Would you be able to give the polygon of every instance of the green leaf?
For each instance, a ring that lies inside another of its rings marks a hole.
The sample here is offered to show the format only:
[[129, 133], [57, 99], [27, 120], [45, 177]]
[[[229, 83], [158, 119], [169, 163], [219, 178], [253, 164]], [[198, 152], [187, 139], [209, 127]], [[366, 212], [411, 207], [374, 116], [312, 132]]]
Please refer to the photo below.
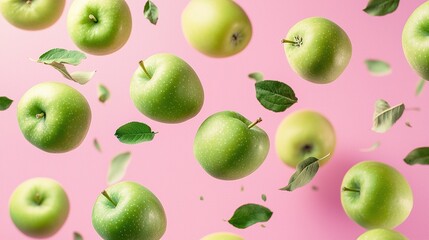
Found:
[[103, 103], [109, 99], [110, 95], [110, 93], [108, 89], [104, 85], [100, 84], [98, 87], [98, 97], [99, 101]]
[[276, 112], [282, 112], [297, 102], [297, 99], [293, 90], [293, 89], [286, 84], [278, 81], [268, 80], [255, 83], [256, 93], [256, 97], [261, 104], [267, 109]]
[[156, 25], [158, 20], [158, 9], [157, 7], [152, 1], [148, 0], [145, 5], [144, 8], [144, 14], [145, 18], [149, 20], [152, 24]]
[[118, 155], [114, 157], [111, 161], [110, 166], [108, 172], [108, 184], [110, 185], [119, 181], [124, 177], [128, 166], [130, 161], [131, 154], [130, 152], [126, 152]]
[[6, 110], [10, 107], [13, 102], [14, 101], [5, 96], [0, 96], [0, 111], [2, 111]]
[[391, 13], [395, 11], [397, 8], [399, 4], [399, 0], [369, 0], [369, 1], [366, 7], [366, 8], [362, 10], [364, 11], [370, 15], [375, 16], [383, 16]]
[[[297, 166], [296, 171], [291, 177], [287, 186], [280, 189], [281, 190], [292, 191], [303, 186], [307, 184], [313, 179], [317, 172], [319, 168], [319, 159], [318, 159], [314, 157], [310, 157], [300, 162]], [[323, 158], [325, 158], [330, 155], [328, 155]]]
[[262, 222], [267, 222], [271, 217], [273, 213], [271, 210], [261, 205], [255, 204], [246, 204], [241, 206], [235, 211], [233, 215], [228, 221], [230, 224], [237, 228], [244, 229], [257, 223]]
[[74, 237], [74, 240], [83, 240], [83, 238], [81, 234], [77, 232], [75, 232], [73, 233]]
[[81, 63], [82, 60], [86, 59], [86, 55], [83, 53], [78, 51], [72, 50], [68, 50], [59, 48], [55, 48], [48, 51], [41, 55], [37, 61], [37, 62], [47, 64], [57, 63], [66, 64], [70, 64], [75, 66]]
[[418, 84], [416, 88], [415, 96], [416, 94], [416, 96], [420, 95], [423, 89], [426, 82], [426, 80], [425, 79], [421, 79]]
[[425, 165], [429, 165], [429, 147], [419, 147], [421, 148], [417, 148], [412, 151], [406, 156], [404, 160], [406, 164], [413, 165], [418, 164]]
[[400, 104], [393, 107], [389, 107], [391, 106], [384, 100], [380, 99], [376, 101], [375, 105], [375, 109], [373, 117], [373, 125], [372, 130], [379, 133], [383, 133], [390, 129], [397, 121], [402, 115], [405, 109], [405, 105], [404, 104]]
[[137, 144], [142, 142], [154, 140], [153, 139], [156, 133], [152, 131], [150, 127], [144, 123], [138, 122], [131, 122], [122, 126], [116, 130], [115, 135], [118, 139], [121, 142], [127, 144]]
[[371, 59], [369, 59], [365, 61], [365, 63], [369, 72], [373, 75], [379, 76], [386, 75], [390, 73], [391, 73], [391, 68], [389, 64], [383, 61]]
[[264, 79], [264, 77], [262, 73], [260, 72], [253, 72], [255, 73], [251, 73], [247, 76], [252, 79], [253, 79], [257, 82], [263, 81]]
[[78, 83], [82, 85], [86, 84], [89, 80], [91, 80], [95, 73], [95, 71], [89, 72], [77, 72], [69, 73], [66, 68], [64, 64], [55, 62], [54, 62], [48, 65], [50, 65], [51, 66], [61, 73], [64, 77], [68, 79]]
[[375, 150], [380, 147], [381, 143], [378, 141], [374, 143], [369, 147], [364, 149], [361, 149], [362, 152], [371, 152]]
[[264, 194], [262, 194], [261, 197], [261, 199], [265, 202], [267, 199], [266, 195]]
[[97, 139], [94, 139], [93, 143], [95, 148], [96, 148], [97, 151], [101, 152], [102, 150], [101, 149], [101, 145], [99, 143]]

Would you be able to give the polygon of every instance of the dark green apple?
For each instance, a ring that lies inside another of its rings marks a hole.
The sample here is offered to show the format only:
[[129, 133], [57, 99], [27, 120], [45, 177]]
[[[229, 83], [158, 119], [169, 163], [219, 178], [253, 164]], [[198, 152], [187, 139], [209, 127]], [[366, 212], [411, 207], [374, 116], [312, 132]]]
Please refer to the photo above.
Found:
[[283, 41], [285, 53], [288, 61], [292, 69], [302, 78], [309, 81], [322, 84], [331, 82], [335, 80], [340, 76], [347, 66], [350, 60], [352, 53], [352, 46], [349, 37], [343, 29], [335, 23], [327, 19], [319, 17], [311, 17], [300, 21], [291, 28]]
[[93, 226], [100, 236], [105, 240], [160, 240], [165, 231], [167, 222], [165, 213], [162, 204], [152, 192], [138, 183], [125, 181], [115, 184], [106, 189], [97, 199], [93, 208], [92, 217], [92, 222]]
[[204, 100], [204, 92], [200, 81], [197, 75], [190, 65], [180, 58], [171, 54], [156, 54], [141, 62], [139, 67], [135, 72], [131, 80], [130, 89], [130, 96], [137, 109], [146, 116], [157, 121], [167, 123], [178, 123], [183, 122], [197, 115], [203, 106]]
[[66, 220], [69, 212], [69, 201], [67, 196], [61, 185], [54, 180], [47, 178], [33, 178], [24, 182], [17, 187], [10, 198], [9, 205], [9, 210], [12, 221], [19, 230], [26, 235], [35, 238], [46, 238], [53, 235], [62, 227]]
[[224, 180], [233, 180], [242, 178], [251, 174], [263, 163], [268, 153], [270, 145], [268, 135], [260, 128], [256, 124], [260, 122], [260, 119], [253, 123], [238, 113], [230, 111], [224, 111], [213, 114], [202, 123], [197, 132], [194, 142], [194, 154], [197, 160], [207, 173], [216, 178]]
[[60, 153], [70, 151], [78, 147], [84, 139], [88, 131], [91, 120], [91, 112], [89, 104], [83, 95], [73, 88], [63, 83], [51, 82], [45, 82], [36, 85], [27, 91], [19, 101], [17, 112], [19, 126], [25, 138], [35, 146], [47, 152], [56, 153]]
[[383, 163], [372, 161], [365, 161], [357, 164], [348, 170], [344, 177], [341, 187], [341, 199], [342, 205], [347, 215], [358, 224], [367, 229], [382, 228], [390, 229], [394, 228], [406, 220], [410, 213], [413, 207], [413, 193], [407, 181], [402, 174], [392, 167]]

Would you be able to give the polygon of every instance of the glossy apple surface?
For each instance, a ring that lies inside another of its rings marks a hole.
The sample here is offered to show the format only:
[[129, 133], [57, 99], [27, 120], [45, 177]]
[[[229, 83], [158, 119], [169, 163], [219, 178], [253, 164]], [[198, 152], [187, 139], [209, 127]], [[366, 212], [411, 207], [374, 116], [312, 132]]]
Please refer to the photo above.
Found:
[[191, 0], [186, 7], [182, 14], [182, 29], [186, 39], [195, 49], [208, 56], [213, 57], [226, 57], [234, 55], [242, 51], [247, 46], [251, 39], [252, 35], [252, 25], [247, 15], [241, 7], [232, 0]]

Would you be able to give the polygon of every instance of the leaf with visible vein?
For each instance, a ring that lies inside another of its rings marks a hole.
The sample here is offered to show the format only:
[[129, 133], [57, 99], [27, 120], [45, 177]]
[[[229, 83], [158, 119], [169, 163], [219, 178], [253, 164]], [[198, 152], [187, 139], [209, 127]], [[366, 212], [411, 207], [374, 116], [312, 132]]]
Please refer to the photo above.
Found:
[[54, 48], [42, 54], [37, 61], [37, 62], [47, 64], [49, 65], [55, 62], [55, 63], [66, 64], [70, 64], [76, 66], [81, 63], [82, 60], [86, 59], [86, 55], [84, 53], [77, 51], [73, 50], [69, 50], [58, 48]]
[[122, 126], [116, 130], [115, 135], [118, 139], [121, 142], [127, 144], [137, 144], [142, 142], [149, 141], [153, 140], [154, 137], [156, 133], [157, 132], [153, 132], [149, 126], [144, 123], [138, 122], [131, 122]]
[[297, 166], [296, 171], [291, 177], [287, 186], [280, 189], [281, 190], [292, 191], [296, 189], [304, 186], [310, 182], [314, 177], [318, 171], [319, 167], [319, 159], [318, 159], [314, 157], [310, 157], [300, 162]]
[[376, 101], [375, 106], [375, 110], [373, 116], [373, 125], [372, 130], [379, 133], [383, 133], [387, 131], [399, 120], [403, 113], [405, 109], [405, 105], [401, 104], [391, 107], [390, 106], [385, 100], [381, 99], [380, 99]]
[[5, 96], [0, 96], [0, 111], [2, 111], [6, 110], [10, 107], [13, 102], [14, 101]]
[[257, 223], [262, 222], [267, 222], [271, 217], [273, 213], [271, 210], [261, 205], [255, 204], [246, 204], [241, 206], [235, 211], [233, 215], [228, 221], [230, 224], [237, 228], [244, 229]]
[[365, 9], [362, 10], [368, 14], [374, 16], [383, 16], [392, 13], [396, 10], [398, 6], [400, 1], [398, 0], [369, 0], [369, 1]]
[[131, 154], [130, 152], [126, 152], [116, 155], [111, 161], [108, 172], [108, 184], [110, 185], [115, 183], [119, 181], [124, 177], [131, 158]]
[[413, 165], [418, 164], [425, 165], [429, 165], [429, 147], [419, 147], [410, 152], [405, 158], [404, 160], [406, 164]]
[[267, 109], [276, 112], [282, 112], [286, 110], [286, 109], [290, 107], [298, 101], [292, 88], [286, 84], [278, 81], [268, 80], [255, 83], [256, 97], [261, 104], [263, 106]]
[[159, 17], [158, 9], [157, 7], [152, 1], [148, 0], [145, 5], [144, 8], [144, 14], [145, 18], [149, 20], [152, 24], [156, 25]]

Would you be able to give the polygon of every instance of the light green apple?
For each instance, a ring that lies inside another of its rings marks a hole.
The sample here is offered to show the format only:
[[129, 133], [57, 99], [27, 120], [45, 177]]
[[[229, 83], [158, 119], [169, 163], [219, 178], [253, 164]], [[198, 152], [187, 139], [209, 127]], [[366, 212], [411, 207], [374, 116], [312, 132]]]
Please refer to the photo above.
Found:
[[57, 181], [49, 178], [32, 178], [22, 183], [15, 189], [10, 198], [9, 205], [9, 210], [12, 221], [19, 230], [26, 235], [35, 238], [46, 238], [55, 234], [62, 227], [66, 220], [69, 212], [69, 201], [65, 191]]
[[73, 88], [63, 83], [51, 82], [45, 82], [36, 85], [27, 91], [22, 97], [19, 102], [17, 112], [19, 126], [25, 138], [32, 144], [42, 150], [53, 153], [59, 153], [71, 151], [79, 146], [84, 139], [88, 131], [91, 120], [91, 112], [89, 104], [83, 95]]
[[165, 231], [167, 223], [166, 216], [162, 204], [154, 194], [146, 188], [139, 184], [134, 182], [125, 181], [116, 184], [109, 187], [98, 197], [93, 208], [92, 215], [92, 222], [93, 226], [100, 236], [105, 240], [160, 240]]
[[130, 89], [130, 96], [137, 109], [146, 116], [157, 121], [167, 123], [178, 123], [183, 122], [197, 115], [203, 106], [204, 100], [204, 92], [200, 81], [197, 75], [190, 65], [180, 58], [171, 54], [162, 53], [164, 54], [155, 54], [144, 61], [140, 61], [140, 65], [135, 72], [131, 80]]
[[210, 234], [202, 238], [201, 240], [244, 240], [244, 238], [243, 238], [238, 235], [230, 233], [224, 232], [218, 232], [220, 233], [216, 233]]
[[294, 168], [302, 161], [309, 157], [324, 158], [318, 163], [322, 165], [329, 161], [333, 155], [336, 144], [336, 136], [334, 128], [328, 119], [320, 113], [312, 110], [300, 110], [286, 116], [277, 128], [275, 141], [276, 151], [280, 159], [286, 164]]
[[255, 125], [262, 120], [259, 119], [253, 123], [238, 113], [230, 111], [224, 111], [213, 114], [202, 123], [197, 132], [194, 141], [194, 154], [196, 158], [205, 171], [212, 176], [218, 179], [227, 180], [236, 180], [247, 176], [254, 172], [264, 161], [268, 153], [270, 145], [268, 135], [260, 128]]
[[352, 52], [352, 46], [349, 38], [345, 31], [335, 23], [327, 19], [319, 17], [311, 17], [300, 21], [296, 24], [288, 31], [287, 36], [283, 40], [285, 53], [288, 61], [292, 69], [302, 78], [311, 82], [316, 83], [323, 84], [331, 82], [335, 80], [340, 76], [347, 66], [351, 58]]
[[54, 24], [58, 20], [62, 14], [65, 4], [65, 0], [0, 0], [0, 11], [6, 20], [11, 24], [18, 28], [26, 30], [39, 30], [47, 28]]
[[429, 46], [427, 43], [427, 38], [429, 31], [429, 18], [428, 14], [429, 8], [429, 1], [427, 1], [420, 5], [411, 15], [408, 19], [404, 27], [402, 34], [402, 45], [405, 56], [408, 62], [411, 66], [418, 74], [421, 77], [426, 80], [429, 80]]
[[182, 13], [182, 29], [185, 37], [190, 44], [196, 49], [207, 56], [214, 57], [226, 57], [234, 55], [242, 51], [247, 46], [251, 39], [252, 35], [252, 25], [245, 11], [236, 3], [232, 0], [191, 0]]
[[114, 52], [120, 49], [128, 40], [131, 33], [132, 25], [132, 19], [130, 10], [127, 4], [124, 0], [74, 0], [71, 5], [68, 13], [67, 22], [68, 33], [73, 41], [81, 50], [94, 55], [106, 55]]
[[401, 173], [392, 167], [383, 163], [372, 161], [365, 161], [357, 164], [348, 170], [344, 177], [341, 187], [341, 199], [342, 205], [346, 213], [350, 218], [363, 227], [368, 229], [381, 228], [392, 229], [404, 222], [411, 212], [413, 205], [413, 193], [408, 183]]
[[366, 232], [358, 237], [357, 240], [407, 240], [409, 239], [400, 233], [399, 232], [388, 229], [373, 229]]

